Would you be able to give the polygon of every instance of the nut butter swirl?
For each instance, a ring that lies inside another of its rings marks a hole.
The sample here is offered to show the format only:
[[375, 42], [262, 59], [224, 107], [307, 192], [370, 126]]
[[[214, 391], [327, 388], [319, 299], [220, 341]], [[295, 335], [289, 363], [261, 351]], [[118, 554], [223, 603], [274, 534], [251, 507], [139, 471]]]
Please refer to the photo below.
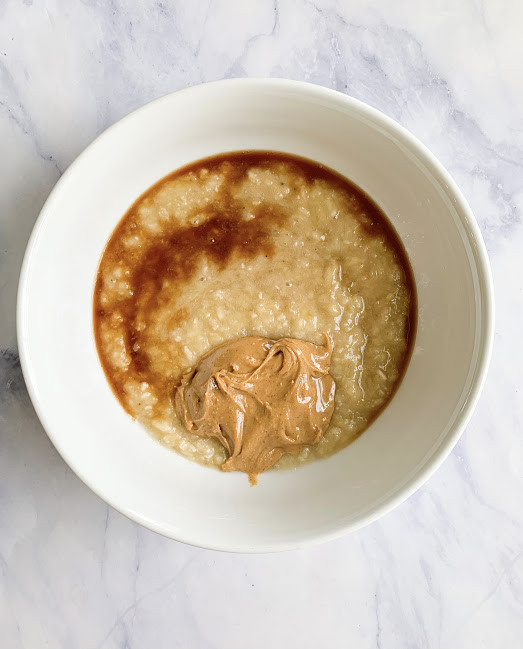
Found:
[[252, 484], [256, 484], [256, 476], [271, 467], [284, 453], [297, 454], [306, 446], [319, 443], [329, 423], [334, 409], [335, 382], [329, 372], [332, 349], [330, 337], [324, 333], [325, 345], [319, 346], [299, 339], [283, 338], [277, 341], [260, 337], [243, 337], [218, 346], [204, 356], [197, 367], [183, 375], [175, 396], [176, 413], [187, 429], [200, 436], [218, 439], [230, 455], [221, 468], [225, 471], [242, 471], [248, 474]]

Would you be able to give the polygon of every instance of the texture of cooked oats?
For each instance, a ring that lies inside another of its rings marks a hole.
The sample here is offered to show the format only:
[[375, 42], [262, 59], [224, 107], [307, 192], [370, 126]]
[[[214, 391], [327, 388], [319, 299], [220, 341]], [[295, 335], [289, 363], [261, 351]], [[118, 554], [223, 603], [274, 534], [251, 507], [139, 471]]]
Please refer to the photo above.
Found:
[[334, 345], [330, 372], [336, 381], [335, 410], [322, 441], [295, 456], [284, 456], [276, 466], [295, 466], [311, 459], [330, 455], [352, 442], [387, 404], [401, 379], [411, 348], [415, 323], [415, 289], [407, 258], [391, 227], [376, 206], [352, 184], [316, 164], [280, 154], [230, 154], [199, 162], [162, 180], [136, 202], [113, 233], [100, 264], [94, 304], [94, 323], [99, 355], [110, 384], [125, 409], [161, 441], [191, 459], [207, 465], [220, 465], [225, 459], [225, 450], [214, 440], [198, 437], [185, 429], [175, 416], [173, 397], [177, 379], [214, 346], [241, 336], [290, 337], [322, 344], [321, 331], [330, 333]]

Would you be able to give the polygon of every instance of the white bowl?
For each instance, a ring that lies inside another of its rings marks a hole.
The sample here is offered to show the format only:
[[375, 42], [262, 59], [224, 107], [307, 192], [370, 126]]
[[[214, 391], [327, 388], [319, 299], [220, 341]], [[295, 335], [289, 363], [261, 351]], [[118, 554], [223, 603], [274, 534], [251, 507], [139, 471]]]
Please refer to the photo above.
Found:
[[[486, 251], [474, 217], [454, 182], [432, 154], [401, 126], [365, 104], [325, 88], [293, 81], [245, 79], [205, 84], [166, 96], [136, 111], [106, 131], [80, 155], [59, 181], [43, 208], [28, 245], [19, 286], [18, 341], [25, 380], [34, 405], [46, 431], [65, 461], [93, 491], [121, 512], [150, 529], [190, 544], [231, 551], [256, 552], [295, 548], [329, 539], [371, 522], [403, 501], [430, 476], [452, 449], [472, 413], [486, 373], [493, 333], [493, 293]], [[157, 180], [184, 164], [221, 152], [256, 149], [284, 151], [319, 161], [351, 179], [371, 196], [390, 218], [406, 246], [415, 274], [419, 303], [419, 320], [414, 352], [401, 386], [388, 407], [361, 437], [336, 456], [289, 471], [273, 471], [261, 476], [259, 486], [251, 489], [245, 476], [202, 467], [159, 445], [123, 411], [108, 385], [98, 359], [92, 327], [92, 297], [97, 268], [106, 243], [116, 224], [134, 200]]]

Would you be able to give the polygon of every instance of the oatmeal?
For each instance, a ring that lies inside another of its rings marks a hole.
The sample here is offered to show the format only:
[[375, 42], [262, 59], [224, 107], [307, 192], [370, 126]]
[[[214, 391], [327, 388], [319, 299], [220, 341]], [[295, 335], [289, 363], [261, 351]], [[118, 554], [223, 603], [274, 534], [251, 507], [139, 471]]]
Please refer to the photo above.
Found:
[[175, 415], [174, 394], [182, 376], [214, 347], [246, 335], [270, 339], [293, 338], [321, 345], [325, 331], [333, 342], [330, 372], [336, 382], [335, 405], [330, 424], [318, 444], [304, 447], [298, 455], [283, 455], [276, 466], [294, 466], [312, 458], [328, 456], [344, 447], [361, 434], [387, 404], [402, 378], [411, 351], [416, 319], [415, 288], [406, 254], [383, 213], [353, 184], [315, 163], [282, 154], [253, 152], [223, 155], [193, 164], [166, 177], [141, 196], [123, 218], [110, 239], [100, 264], [94, 298], [94, 326], [99, 355], [109, 383], [124, 408], [166, 445], [201, 463], [218, 466], [226, 460], [225, 448], [215, 439], [199, 437], [187, 430]]

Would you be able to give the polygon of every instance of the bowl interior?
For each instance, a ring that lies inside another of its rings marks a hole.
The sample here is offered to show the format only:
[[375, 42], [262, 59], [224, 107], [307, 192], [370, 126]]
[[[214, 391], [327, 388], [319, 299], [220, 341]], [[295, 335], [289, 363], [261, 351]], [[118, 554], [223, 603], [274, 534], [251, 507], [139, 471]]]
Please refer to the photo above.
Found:
[[[158, 100], [117, 123], [86, 150], [61, 179], [45, 206], [30, 243], [22, 274], [19, 305], [19, 342], [25, 377], [41, 420], [64, 459], [93, 490], [119, 510], [152, 529], [187, 542], [220, 549], [256, 551], [290, 548], [327, 538], [367, 522], [409, 494], [440, 461], [456, 440], [476, 397], [484, 373], [491, 332], [489, 280], [482, 242], [468, 208], [443, 170], [413, 138], [374, 110], [336, 93], [304, 84], [251, 80], [202, 85]], [[284, 151], [316, 160], [347, 176], [369, 194], [387, 214], [404, 242], [412, 264], [418, 289], [419, 321], [414, 352], [404, 380], [388, 408], [358, 440], [336, 456], [290, 471], [270, 472], [262, 476], [258, 488], [250, 488], [246, 477], [201, 467], [162, 447], [125, 414], [110, 390], [99, 363], [92, 331], [92, 296], [97, 267], [108, 237], [131, 203], [154, 182], [184, 164], [221, 152], [252, 149]]]

